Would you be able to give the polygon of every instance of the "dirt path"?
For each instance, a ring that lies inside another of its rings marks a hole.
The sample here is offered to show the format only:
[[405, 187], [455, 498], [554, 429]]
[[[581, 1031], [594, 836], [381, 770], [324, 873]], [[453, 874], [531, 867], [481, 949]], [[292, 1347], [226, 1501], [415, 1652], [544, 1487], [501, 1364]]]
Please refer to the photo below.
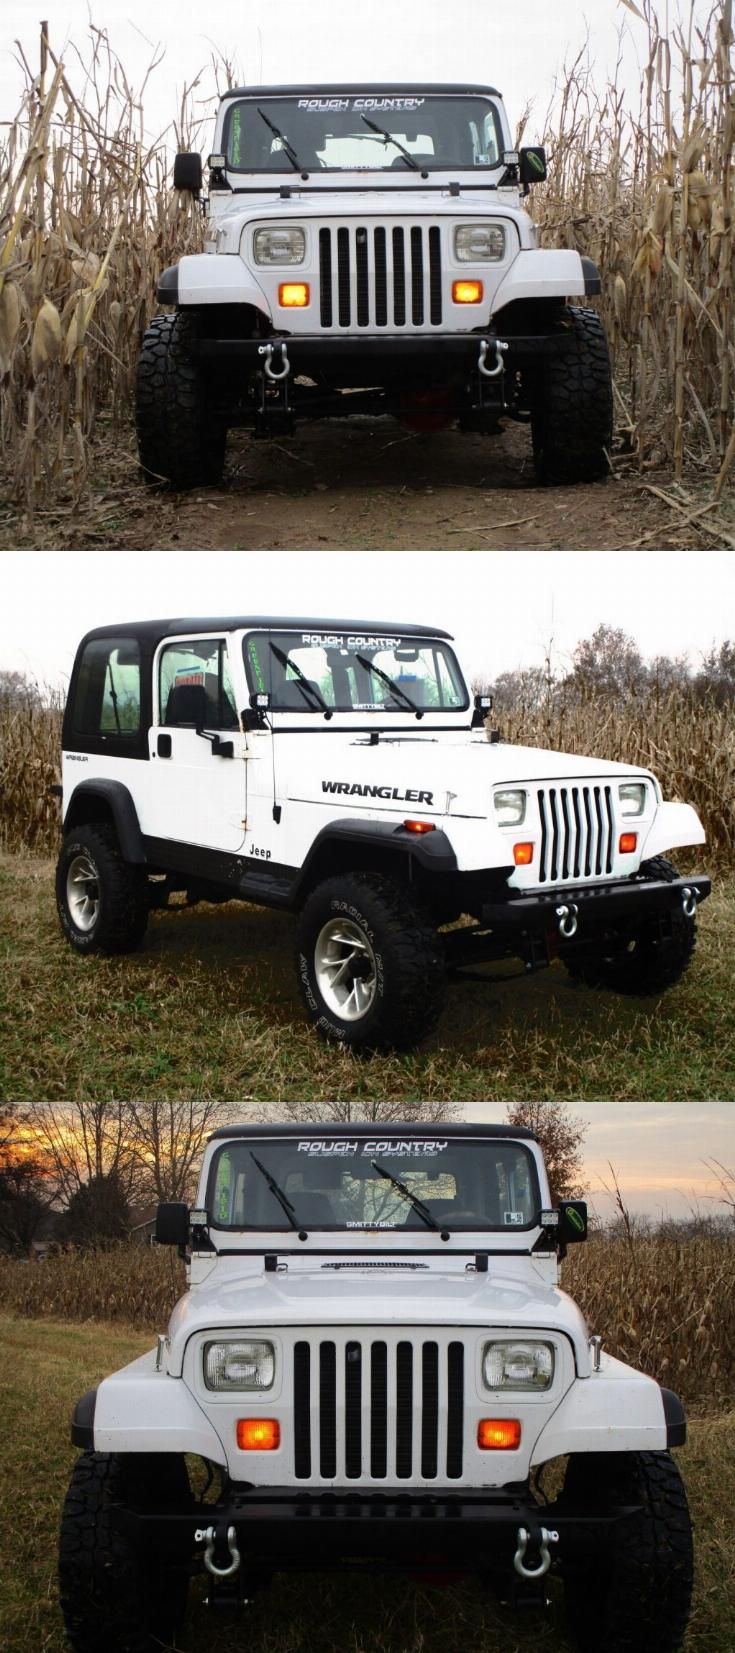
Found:
[[389, 418], [304, 425], [292, 440], [257, 444], [240, 432], [230, 436], [224, 485], [180, 495], [147, 489], [139, 479], [133, 445], [103, 433], [95, 459], [89, 504], [81, 509], [66, 501], [24, 523], [8, 509], [0, 518], [0, 546], [38, 548], [183, 549], [337, 548], [350, 549], [627, 549], [644, 538], [648, 549], [678, 548], [706, 544], [701, 531], [682, 521], [647, 489], [637, 470], [622, 463], [607, 484], [546, 489], [534, 485], [528, 431], [514, 426], [493, 440], [454, 431], [414, 435]]

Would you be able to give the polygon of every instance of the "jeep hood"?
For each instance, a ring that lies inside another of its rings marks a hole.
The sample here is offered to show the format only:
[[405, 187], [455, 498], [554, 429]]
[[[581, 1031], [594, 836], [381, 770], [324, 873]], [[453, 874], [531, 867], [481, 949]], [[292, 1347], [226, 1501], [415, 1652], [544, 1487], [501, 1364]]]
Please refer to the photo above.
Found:
[[525, 1259], [522, 1278], [501, 1257], [491, 1258], [488, 1273], [480, 1274], [437, 1268], [393, 1274], [356, 1264], [338, 1271], [304, 1262], [287, 1273], [264, 1273], [262, 1264], [220, 1277], [221, 1263], [201, 1287], [191, 1291], [174, 1307], [169, 1330], [171, 1343], [169, 1371], [181, 1373], [185, 1345], [191, 1336], [204, 1331], [274, 1328], [383, 1325], [489, 1327], [554, 1330], [568, 1336], [574, 1344], [578, 1370], [585, 1369], [588, 1358], [587, 1329], [578, 1306], [559, 1288], [547, 1285], [531, 1260]]

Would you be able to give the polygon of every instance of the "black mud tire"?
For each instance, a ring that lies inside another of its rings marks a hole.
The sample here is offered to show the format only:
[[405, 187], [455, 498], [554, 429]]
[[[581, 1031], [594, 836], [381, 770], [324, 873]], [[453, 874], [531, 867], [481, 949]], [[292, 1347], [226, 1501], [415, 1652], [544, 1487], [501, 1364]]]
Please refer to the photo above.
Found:
[[225, 460], [226, 426], [213, 417], [202, 372], [191, 350], [194, 324], [192, 317], [180, 311], [154, 318], [144, 334], [139, 355], [136, 391], [136, 423], [139, 458], [147, 483], [168, 485], [183, 490], [199, 486], [213, 486], [221, 482]]
[[[301, 914], [297, 942], [297, 971], [307, 1015], [323, 1038], [363, 1051], [408, 1050], [417, 1045], [434, 1027], [443, 1009], [446, 981], [443, 943], [433, 923], [407, 891], [380, 873], [362, 872], [333, 878], [317, 886], [307, 900]], [[375, 992], [369, 1010], [357, 1021], [341, 1018], [322, 996], [316, 969], [316, 945], [325, 924], [342, 916], [364, 934], [375, 959]]]
[[603, 480], [609, 475], [613, 425], [612, 375], [608, 346], [601, 320], [593, 310], [568, 305], [563, 314], [563, 329], [572, 335], [573, 343], [563, 354], [546, 358], [546, 364], [536, 383], [532, 397], [532, 435], [535, 473], [542, 485], [564, 485]]
[[[587, 953], [577, 958], [572, 955], [564, 960], [569, 976], [589, 986], [608, 990], [630, 997], [658, 996], [679, 982], [685, 973], [695, 953], [697, 934], [697, 917], [688, 918], [683, 913], [677, 915], [671, 936], [661, 939], [653, 925], [631, 934], [626, 950], [591, 955]], [[672, 882], [680, 876], [676, 869], [665, 857], [655, 857], [641, 864], [640, 873], [644, 878]]]
[[581, 1653], [676, 1653], [682, 1644], [689, 1618], [693, 1580], [692, 1532], [685, 1489], [676, 1464], [667, 1452], [576, 1454], [569, 1459], [560, 1505], [598, 1515], [620, 1505], [642, 1505], [640, 1513], [617, 1524], [594, 1558], [586, 1557], [578, 1569], [570, 1568], [565, 1573], [565, 1602], [571, 1637]]
[[[133, 951], [139, 946], [147, 927], [149, 907], [145, 874], [142, 868], [130, 865], [123, 859], [114, 828], [105, 822], [70, 830], [64, 841], [56, 868], [56, 901], [62, 932], [75, 951], [85, 954], [119, 954]], [[80, 928], [69, 905], [68, 880], [70, 871], [75, 860], [92, 868], [96, 877], [90, 888], [96, 894], [97, 912], [89, 928]]]
[[143, 1458], [132, 1455], [85, 1452], [79, 1457], [73, 1471], [62, 1514], [59, 1543], [60, 1604], [72, 1653], [158, 1653], [174, 1644], [177, 1629], [185, 1615], [189, 1581], [185, 1555], [164, 1561], [156, 1557], [148, 1542], [139, 1546], [111, 1520], [111, 1505], [125, 1497], [148, 1506], [167, 1502], [180, 1507], [192, 1502], [184, 1458], [162, 1453]]

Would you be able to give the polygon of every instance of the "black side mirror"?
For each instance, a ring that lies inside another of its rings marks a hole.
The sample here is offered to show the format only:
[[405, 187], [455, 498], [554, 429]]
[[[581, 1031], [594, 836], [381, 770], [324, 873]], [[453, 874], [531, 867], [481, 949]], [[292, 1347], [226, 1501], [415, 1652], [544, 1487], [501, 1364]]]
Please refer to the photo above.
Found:
[[586, 1201], [577, 1200], [559, 1200], [559, 1239], [562, 1244], [579, 1243], [586, 1240], [588, 1235], [588, 1213]]
[[521, 182], [526, 189], [533, 184], [545, 181], [547, 177], [547, 165], [545, 148], [541, 146], [522, 147], [519, 152], [519, 172]]
[[201, 155], [196, 152], [180, 152], [175, 156], [173, 175], [173, 185], [176, 190], [188, 191], [197, 196], [201, 193], [203, 178], [203, 172]]
[[189, 1209], [187, 1203], [177, 1202], [160, 1203], [157, 1208], [155, 1235], [155, 1239], [158, 1244], [185, 1247], [189, 1237]]
[[477, 694], [474, 697], [474, 706], [471, 724], [472, 729], [484, 727], [485, 721], [488, 714], [492, 708], [493, 702], [493, 696]]

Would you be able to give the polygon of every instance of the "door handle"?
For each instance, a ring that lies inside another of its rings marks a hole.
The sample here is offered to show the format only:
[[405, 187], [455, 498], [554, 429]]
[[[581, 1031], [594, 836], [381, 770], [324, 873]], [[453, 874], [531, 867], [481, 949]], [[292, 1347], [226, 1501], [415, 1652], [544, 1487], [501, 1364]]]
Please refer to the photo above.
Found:
[[162, 758], [170, 758], [172, 755], [172, 738], [170, 734], [159, 733], [157, 739], [157, 755]]

